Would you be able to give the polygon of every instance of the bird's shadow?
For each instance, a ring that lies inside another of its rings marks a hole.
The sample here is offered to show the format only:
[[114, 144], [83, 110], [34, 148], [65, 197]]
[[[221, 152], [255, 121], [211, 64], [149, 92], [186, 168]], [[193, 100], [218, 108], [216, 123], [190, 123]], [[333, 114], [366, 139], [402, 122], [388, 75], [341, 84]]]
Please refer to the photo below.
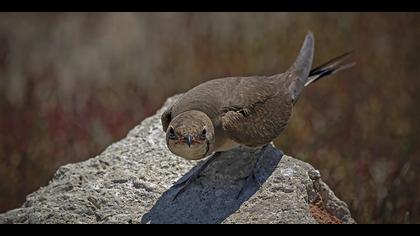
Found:
[[[202, 176], [194, 182], [182, 193], [174, 200], [173, 199], [180, 187], [172, 187], [162, 194], [151, 209], [151, 210], [142, 216], [141, 223], [153, 223], [157, 224], [174, 223], [185, 223], [189, 224], [204, 223], [220, 223], [240, 208], [240, 206], [252, 196], [260, 189], [260, 185], [254, 181], [248, 181], [242, 193], [238, 196], [240, 191], [246, 182], [245, 178], [253, 168], [256, 155], [244, 148], [238, 148], [233, 150], [223, 153], [203, 171]], [[269, 145], [263, 153], [255, 172], [259, 183], [262, 184], [268, 179], [276, 168], [283, 155], [281, 151]], [[201, 162], [177, 181], [177, 183], [191, 175], [204, 162]]]

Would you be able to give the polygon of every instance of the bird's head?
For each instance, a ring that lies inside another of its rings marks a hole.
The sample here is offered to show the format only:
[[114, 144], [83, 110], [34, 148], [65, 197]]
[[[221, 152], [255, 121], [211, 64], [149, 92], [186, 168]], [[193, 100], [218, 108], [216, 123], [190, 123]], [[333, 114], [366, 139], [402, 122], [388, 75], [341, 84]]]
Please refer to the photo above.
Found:
[[170, 123], [166, 132], [166, 137], [167, 145], [171, 152], [179, 156], [189, 160], [196, 160], [204, 158], [212, 153], [215, 141], [214, 132], [214, 128], [211, 120], [205, 113], [198, 111], [186, 111], [175, 117]]

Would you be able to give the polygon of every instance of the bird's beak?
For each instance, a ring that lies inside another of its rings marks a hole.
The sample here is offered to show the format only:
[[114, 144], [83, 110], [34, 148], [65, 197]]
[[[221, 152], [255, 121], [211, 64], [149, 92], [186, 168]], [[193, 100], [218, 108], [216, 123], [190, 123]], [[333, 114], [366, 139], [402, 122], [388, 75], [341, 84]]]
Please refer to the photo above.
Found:
[[186, 142], [190, 148], [191, 145], [193, 140], [191, 135], [187, 135], [185, 138]]

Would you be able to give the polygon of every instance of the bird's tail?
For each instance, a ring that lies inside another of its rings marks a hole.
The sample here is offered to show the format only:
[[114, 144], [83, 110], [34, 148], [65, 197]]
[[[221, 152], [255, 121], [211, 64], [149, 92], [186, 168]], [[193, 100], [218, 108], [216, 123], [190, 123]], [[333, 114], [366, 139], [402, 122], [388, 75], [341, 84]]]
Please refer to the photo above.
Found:
[[310, 84], [311, 84], [323, 77], [333, 74], [344, 69], [346, 69], [355, 65], [354, 63], [343, 64], [343, 61], [349, 57], [352, 52], [346, 53], [338, 57], [334, 58], [318, 67], [311, 69], [314, 55], [314, 45], [315, 45], [313, 33], [312, 32], [308, 32], [302, 45], [298, 56], [292, 66], [285, 72], [291, 75], [289, 83], [288, 88], [290, 92], [294, 103], [296, 103], [303, 88]]
[[339, 71], [352, 67], [357, 63], [353, 62], [345, 64], [342, 63], [350, 56], [353, 51], [351, 51], [332, 59], [325, 63], [311, 70], [308, 77], [306, 82], [304, 85], [305, 87], [317, 81], [323, 77], [334, 74]]

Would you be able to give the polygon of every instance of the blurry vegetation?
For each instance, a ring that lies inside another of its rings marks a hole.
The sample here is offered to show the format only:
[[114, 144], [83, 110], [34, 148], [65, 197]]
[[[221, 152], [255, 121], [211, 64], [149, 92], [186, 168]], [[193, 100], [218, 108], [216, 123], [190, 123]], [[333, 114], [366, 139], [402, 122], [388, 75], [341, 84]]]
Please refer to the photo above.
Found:
[[348, 50], [355, 49], [356, 67], [320, 81], [309, 87], [302, 96], [287, 129], [276, 141], [276, 145], [287, 153], [310, 163], [320, 170], [324, 179], [339, 197], [347, 202], [356, 220], [367, 223], [420, 223], [420, 147], [419, 143], [420, 71], [420, 14], [416, 13], [0, 13], [0, 212], [19, 206], [24, 200], [25, 195], [46, 184], [58, 166], [95, 156], [111, 143], [125, 136], [128, 130], [156, 111], [167, 97], [184, 91], [211, 78], [240, 75], [272, 74], [284, 71], [294, 60], [307, 30], [314, 31], [316, 42], [315, 64], [321, 63]]

